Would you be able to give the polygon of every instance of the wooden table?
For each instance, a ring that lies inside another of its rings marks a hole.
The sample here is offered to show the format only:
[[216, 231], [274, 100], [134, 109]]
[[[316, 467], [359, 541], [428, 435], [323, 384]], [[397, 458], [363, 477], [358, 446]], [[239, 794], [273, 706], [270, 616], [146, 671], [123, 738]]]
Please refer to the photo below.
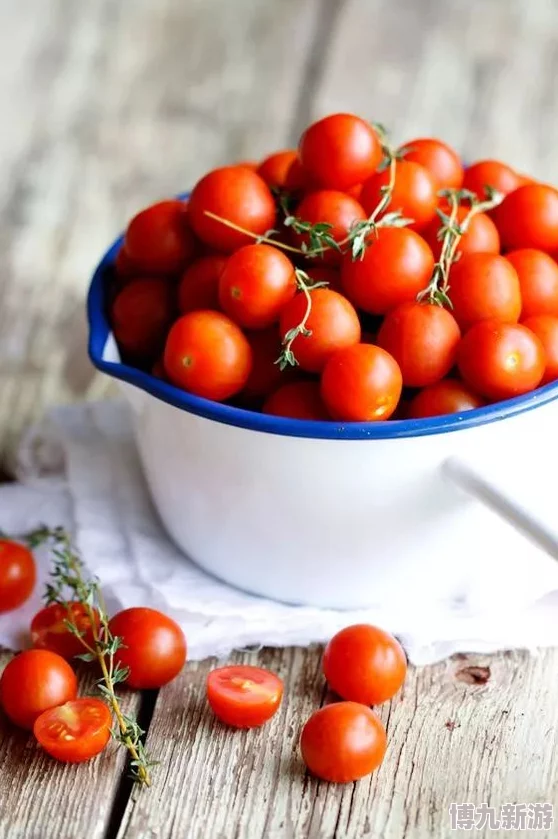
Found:
[[[317, 114], [350, 109], [389, 125], [398, 141], [420, 134], [440, 134], [470, 157], [496, 156], [534, 175], [558, 182], [558, 3], [550, 0], [225, 0], [4, 0], [0, 5], [0, 111], [3, 116], [0, 137], [0, 432], [6, 472], [16, 435], [50, 403], [98, 397], [111, 390], [106, 381], [94, 375], [85, 355], [84, 296], [92, 266], [113, 234], [137, 207], [191, 185], [203, 170], [226, 161], [258, 157], [269, 150], [294, 143], [302, 127]], [[334, 788], [306, 776], [296, 751], [301, 722], [325, 699], [319, 650], [291, 649], [238, 654], [235, 659], [269, 666], [285, 678], [287, 698], [279, 715], [265, 729], [233, 734], [214, 722], [204, 703], [204, 678], [212, 662], [189, 664], [181, 677], [157, 695], [127, 695], [126, 703], [148, 730], [148, 748], [160, 762], [152, 791], [131, 790], [120, 753], [111, 747], [97, 761], [75, 768], [54, 764], [38, 753], [31, 739], [0, 722], [0, 839], [260, 839], [445, 837], [450, 835], [448, 809], [450, 802], [558, 802], [556, 678], [558, 651], [461, 657], [410, 673], [402, 694], [380, 710], [389, 734], [389, 753], [380, 771], [358, 784]], [[474, 836], [525, 836], [525, 832], [482, 830]]]

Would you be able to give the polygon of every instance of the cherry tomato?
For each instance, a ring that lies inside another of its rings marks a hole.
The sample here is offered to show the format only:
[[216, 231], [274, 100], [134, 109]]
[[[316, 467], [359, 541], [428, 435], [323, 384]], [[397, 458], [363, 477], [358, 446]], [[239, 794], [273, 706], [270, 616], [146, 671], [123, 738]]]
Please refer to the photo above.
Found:
[[153, 364], [151, 370], [151, 374], [155, 377], [161, 379], [165, 381], [167, 380], [165, 371], [164, 366], [163, 359], [159, 357]]
[[288, 371], [281, 371], [278, 364], [276, 363], [281, 351], [281, 338], [278, 327], [246, 334], [252, 350], [253, 365], [247, 382], [242, 393], [250, 397], [266, 397], [279, 387]]
[[[60, 604], [52, 604], [40, 610], [34, 617], [31, 623], [30, 631], [33, 647], [37, 649], [45, 649], [54, 652], [68, 660], [85, 651], [80, 639], [75, 636], [67, 627], [66, 621], [70, 620], [83, 634], [83, 639], [91, 645], [93, 641], [92, 625], [88, 611], [82, 603], [76, 601], [68, 603], [68, 607]], [[97, 610], [93, 609], [96, 626], [99, 626], [99, 616]]]
[[207, 676], [207, 696], [209, 704], [216, 716], [225, 724], [239, 728], [250, 728], [262, 725], [274, 716], [280, 705], [283, 693], [283, 682], [277, 675], [265, 669], [247, 665], [234, 665], [214, 669]]
[[306, 269], [306, 272], [314, 283], [322, 282], [327, 283], [327, 287], [331, 290], [342, 293], [340, 272], [337, 269], [330, 266], [323, 265], [312, 265]]
[[247, 329], [266, 329], [278, 321], [281, 310], [296, 295], [297, 287], [294, 266], [287, 256], [277, 248], [266, 244], [252, 244], [241, 248], [230, 256], [219, 280], [219, 299], [221, 307], [236, 323]]
[[202, 241], [220, 251], [231, 252], [244, 245], [252, 243], [253, 239], [247, 234], [231, 228], [205, 214], [208, 211], [258, 236], [273, 228], [275, 224], [276, 211], [273, 196], [265, 181], [257, 174], [249, 169], [241, 167], [224, 167], [210, 172], [197, 183], [191, 195], [189, 205], [189, 214], [194, 231]]
[[523, 325], [532, 331], [540, 341], [543, 347], [545, 355], [545, 371], [540, 384], [543, 385], [558, 379], [558, 317], [544, 314], [539, 315], [534, 315], [522, 321]]
[[328, 705], [315, 712], [307, 721], [302, 732], [300, 744], [302, 757], [309, 771], [315, 776], [323, 780], [335, 783], [347, 783], [355, 781], [373, 772], [382, 762], [385, 755], [387, 744], [386, 732], [380, 719], [370, 708], [358, 703], [345, 701]]
[[407, 418], [423, 418], [463, 412], [484, 406], [485, 402], [462, 383], [454, 379], [444, 379], [420, 391], [410, 402], [407, 413]]
[[257, 161], [247, 160], [243, 160], [233, 164], [237, 167], [245, 168], [252, 171], [256, 171], [259, 165]]
[[203, 310], [182, 315], [173, 325], [168, 335], [164, 353], [164, 365], [166, 374], [172, 383], [194, 394], [218, 401], [224, 400], [240, 392], [247, 382], [252, 365], [252, 353], [247, 338], [238, 326], [226, 316], [218, 312]]
[[122, 245], [118, 252], [114, 263], [117, 276], [120, 280], [125, 280], [141, 276], [141, 269], [138, 268], [133, 261], [124, 245]]
[[533, 315], [545, 314], [558, 315], [558, 264], [547, 254], [536, 249], [526, 248], [506, 253], [506, 258], [513, 266], [518, 274], [521, 292], [522, 304], [521, 318], [524, 319]]
[[319, 383], [302, 381], [284, 384], [268, 397], [262, 409], [265, 414], [308, 420], [330, 420], [329, 415], [321, 397]]
[[378, 705], [392, 698], [402, 686], [406, 676], [407, 666], [405, 654], [400, 644], [393, 636], [377, 627], [366, 624], [357, 624], [345, 628], [339, 632], [329, 641], [324, 652], [323, 665], [324, 674], [332, 690], [344, 699], [367, 705]]
[[[437, 182], [429, 170], [417, 163], [405, 159], [397, 162], [395, 183], [390, 202], [387, 208], [386, 212], [400, 211], [404, 217], [414, 220], [412, 228], [419, 231], [426, 227], [435, 216], [438, 204], [437, 189]], [[388, 168], [374, 175], [364, 183], [360, 200], [367, 215], [371, 215], [376, 207], [382, 199], [382, 189], [388, 185], [390, 174]]]
[[179, 272], [194, 255], [195, 241], [188, 223], [188, 215], [185, 203], [178, 200], [167, 200], [155, 204], [141, 211], [129, 223], [125, 236], [125, 249], [130, 261], [145, 274], [173, 274]]
[[[479, 213], [470, 219], [466, 231], [460, 239], [456, 253], [458, 257], [466, 253], [484, 252], [498, 254], [500, 250], [500, 241], [497, 228], [490, 216], [484, 213]], [[420, 233], [431, 247], [436, 259], [440, 256], [442, 243], [438, 236], [441, 226], [441, 220], [437, 217]], [[457, 211], [456, 218], [458, 224], [462, 223], [469, 212], [469, 208], [465, 206], [460, 206]], [[441, 208], [445, 212], [449, 212], [447, 204], [443, 203]]]
[[[320, 372], [328, 359], [336, 350], [356, 344], [360, 341], [361, 333], [360, 321], [354, 308], [348, 300], [340, 294], [325, 288], [319, 288], [310, 292], [311, 308], [310, 314], [306, 322], [306, 328], [311, 334], [299, 334], [292, 343], [291, 348], [300, 367], [309, 372]], [[308, 303], [306, 296], [300, 292], [285, 306], [280, 317], [280, 329], [283, 336], [300, 324], [304, 318]]]
[[440, 140], [433, 138], [418, 138], [404, 144], [404, 148], [408, 150], [403, 157], [407, 161], [418, 163], [428, 170], [436, 180], [437, 190], [453, 188], [459, 189], [463, 183], [464, 173], [463, 167], [458, 155], [452, 148]]
[[28, 599], [33, 591], [36, 581], [36, 565], [32, 554], [25, 546], [8, 539], [0, 539], [0, 613], [16, 609]]
[[118, 650], [115, 657], [121, 667], [130, 669], [125, 682], [134, 689], [152, 689], [159, 688], [174, 679], [182, 669], [186, 660], [187, 646], [184, 634], [176, 622], [159, 611], [144, 607], [132, 607], [119, 612], [111, 620], [109, 624], [112, 635], [120, 637], [124, 645]]
[[175, 310], [175, 300], [173, 287], [165, 280], [160, 278], [142, 278], [130, 281], [119, 293], [112, 304], [111, 315], [111, 322], [114, 335], [121, 351], [137, 360], [149, 359], [159, 355], [163, 347], [167, 331], [173, 319]]
[[455, 364], [458, 346], [461, 336], [460, 329], [451, 313], [437, 305], [414, 302], [402, 304], [389, 312], [378, 333], [377, 343], [394, 357], [401, 370], [404, 387], [423, 387], [433, 384], [446, 376]]
[[463, 379], [474, 391], [492, 401], [499, 401], [523, 394], [536, 388], [542, 380], [545, 370], [545, 357], [543, 345], [531, 330], [521, 324], [503, 324], [492, 320], [477, 322], [463, 337], [458, 352], [458, 368]]
[[350, 254], [344, 256], [341, 268], [341, 280], [343, 289], [349, 300], [358, 308], [372, 314], [384, 314], [401, 303], [415, 300], [418, 293], [428, 286], [434, 266], [434, 259], [431, 249], [423, 239], [414, 231], [404, 228], [379, 228], [377, 239], [370, 242], [362, 259], [353, 260]]
[[538, 184], [528, 184], [517, 189], [506, 197], [502, 203], [495, 209], [493, 215], [500, 234], [502, 246], [505, 250], [525, 248], [533, 248], [551, 252], [558, 248], [558, 190], [546, 185]]
[[462, 330], [481, 320], [494, 318], [502, 322], [514, 323], [519, 320], [522, 305], [519, 279], [513, 266], [502, 256], [488, 253], [471, 253], [465, 255], [452, 267], [450, 275], [449, 296], [453, 305], [452, 313]]
[[0, 678], [0, 704], [11, 721], [18, 726], [30, 730], [38, 716], [44, 711], [52, 707], [57, 706], [75, 698], [77, 694], [77, 679], [71, 667], [61, 656], [46, 650], [28, 650], [17, 655], [8, 663]]
[[112, 722], [111, 712], [103, 701], [93, 698], [79, 698], [46, 710], [36, 719], [33, 728], [35, 737], [44, 750], [53, 758], [62, 762], [77, 763], [85, 761], [99, 754], [109, 741]]
[[345, 190], [363, 182], [372, 175], [382, 160], [382, 151], [380, 142], [376, 133], [372, 126], [355, 115], [347, 114], [335, 114], [326, 117], [310, 125], [302, 135], [299, 146], [299, 154], [303, 167], [315, 183], [326, 189]]
[[178, 288], [178, 306], [182, 315], [192, 311], [206, 309], [217, 309], [219, 305], [218, 289], [220, 276], [226, 264], [227, 258], [220, 255], [208, 255], [199, 258], [192, 263], [182, 275]]
[[297, 192], [304, 188], [307, 180], [296, 150], [282, 150], [274, 153], [265, 158], [258, 167], [257, 173], [267, 184], [271, 188], [293, 192]]
[[357, 422], [387, 420], [396, 409], [402, 391], [402, 375], [398, 365], [391, 355], [381, 348], [370, 344], [357, 344], [350, 347], [339, 350], [332, 355], [327, 362], [321, 378], [321, 395], [330, 414], [334, 419]]
[[[320, 222], [331, 225], [329, 233], [335, 241], [340, 242], [346, 239], [350, 229], [355, 223], [366, 219], [366, 214], [358, 201], [342, 192], [331, 190], [321, 190], [316, 192], [309, 193], [296, 208], [295, 213], [296, 217], [313, 225]], [[316, 258], [328, 265], [339, 265], [343, 254], [334, 249], [323, 250]], [[311, 244], [307, 235], [294, 234], [293, 239], [298, 248], [304, 245], [310, 248]]]
[[481, 199], [486, 198], [486, 186], [491, 187], [504, 195], [511, 193], [521, 185], [521, 178], [511, 167], [499, 161], [493, 160], [483, 160], [475, 163], [465, 169], [463, 187], [473, 192]]

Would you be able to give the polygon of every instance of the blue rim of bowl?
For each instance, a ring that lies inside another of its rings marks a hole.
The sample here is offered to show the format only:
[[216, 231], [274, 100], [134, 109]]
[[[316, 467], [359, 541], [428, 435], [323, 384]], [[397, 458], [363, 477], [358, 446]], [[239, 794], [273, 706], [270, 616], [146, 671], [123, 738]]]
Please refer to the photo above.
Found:
[[[461, 413], [422, 419], [396, 420], [372, 422], [344, 423], [293, 419], [268, 415], [212, 401], [186, 392], [143, 371], [123, 363], [104, 360], [103, 355], [110, 332], [105, 303], [106, 284], [105, 279], [107, 270], [112, 266], [123, 241], [122, 233], [104, 254], [92, 277], [87, 300], [87, 311], [89, 326], [89, 357], [96, 368], [114, 378], [134, 386], [183, 411], [225, 424], [251, 430], [293, 437], [352, 440], [371, 439], [393, 439], [424, 436], [466, 429], [505, 419], [534, 409], [558, 398], [558, 382], [551, 383], [527, 394], [488, 406]], [[188, 198], [188, 192], [177, 196], [182, 199]]]

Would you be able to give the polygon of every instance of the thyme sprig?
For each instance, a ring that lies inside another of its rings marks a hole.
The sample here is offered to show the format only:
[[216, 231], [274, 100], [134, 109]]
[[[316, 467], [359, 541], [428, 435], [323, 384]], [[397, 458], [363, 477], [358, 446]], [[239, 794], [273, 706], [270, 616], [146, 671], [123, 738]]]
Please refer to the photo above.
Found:
[[328, 282], [320, 281], [313, 282], [306, 272], [296, 267], [295, 272], [296, 281], [299, 291], [306, 297], [306, 306], [304, 314], [298, 325], [287, 331], [283, 337], [281, 354], [276, 361], [281, 371], [285, 370], [288, 366], [297, 366], [298, 362], [292, 349], [292, 344], [299, 335], [306, 337], [312, 336], [312, 331], [307, 328], [308, 319], [311, 313], [312, 305], [311, 292], [318, 288], [328, 286]]
[[[47, 604], [60, 604], [66, 608], [68, 616], [65, 622], [69, 631], [79, 639], [86, 652], [76, 657], [87, 662], [97, 661], [102, 675], [95, 686], [112, 709], [116, 722], [111, 731], [113, 738], [126, 748], [130, 755], [131, 776], [137, 782], [146, 786], [151, 786], [150, 768], [156, 764], [148, 758], [143, 743], [144, 732], [135, 719], [123, 712], [114, 689], [116, 685], [125, 681], [129, 671], [118, 663], [118, 650], [124, 646], [121, 638], [112, 634], [109, 625], [109, 620], [98, 579], [88, 577], [82, 561], [72, 544], [68, 534], [62, 527], [50, 528], [42, 526], [27, 535], [26, 540], [32, 549], [45, 545], [52, 553], [53, 563], [49, 582], [46, 587], [45, 600]], [[85, 609], [90, 623], [93, 642], [89, 642], [84, 631], [79, 628], [73, 620], [70, 605], [72, 601], [81, 603]]]
[[331, 234], [334, 225], [326, 222], [320, 222], [313, 224], [291, 215], [287, 215], [284, 220], [284, 225], [291, 228], [295, 233], [307, 236], [308, 242], [302, 242], [300, 249], [303, 254], [308, 257], [323, 256], [324, 252], [331, 249], [341, 252], [340, 245]]

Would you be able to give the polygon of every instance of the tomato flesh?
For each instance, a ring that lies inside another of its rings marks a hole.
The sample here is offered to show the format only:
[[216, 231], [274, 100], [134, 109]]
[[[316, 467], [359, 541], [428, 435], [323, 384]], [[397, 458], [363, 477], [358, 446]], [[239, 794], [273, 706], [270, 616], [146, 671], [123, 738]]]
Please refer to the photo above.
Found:
[[217, 717], [226, 724], [238, 728], [248, 728], [260, 726], [269, 720], [278, 710], [283, 694], [283, 681], [273, 673], [265, 669], [247, 665], [237, 665], [218, 668], [210, 672], [207, 679], [207, 696], [210, 706]]
[[46, 752], [56, 760], [73, 763], [83, 762], [99, 754], [105, 747], [110, 737], [112, 718], [109, 708], [101, 700], [93, 698], [80, 698], [43, 712], [35, 721], [33, 729], [35, 737]]

